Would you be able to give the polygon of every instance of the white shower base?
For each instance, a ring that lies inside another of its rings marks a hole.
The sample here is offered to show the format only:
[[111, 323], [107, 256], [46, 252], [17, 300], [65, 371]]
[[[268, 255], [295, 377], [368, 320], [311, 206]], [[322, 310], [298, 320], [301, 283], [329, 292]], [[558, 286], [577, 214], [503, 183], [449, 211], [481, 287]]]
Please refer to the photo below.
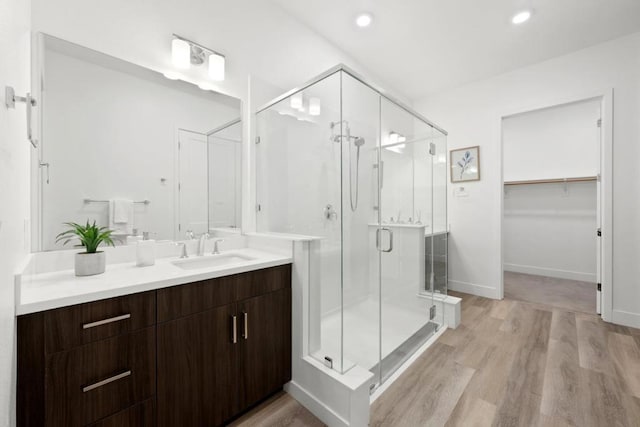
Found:
[[[387, 356], [424, 326], [429, 320], [428, 305], [424, 299], [416, 297], [410, 304], [403, 305], [383, 300], [382, 305], [382, 355], [379, 348], [380, 336], [380, 311], [378, 297], [371, 296], [363, 301], [344, 307], [344, 363], [341, 370], [345, 372], [357, 364], [368, 370], [374, 367], [379, 361]], [[340, 370], [341, 327], [340, 312], [336, 311], [322, 317], [321, 324], [321, 349], [312, 354], [316, 359], [322, 361], [327, 356], [333, 359], [334, 369]]]

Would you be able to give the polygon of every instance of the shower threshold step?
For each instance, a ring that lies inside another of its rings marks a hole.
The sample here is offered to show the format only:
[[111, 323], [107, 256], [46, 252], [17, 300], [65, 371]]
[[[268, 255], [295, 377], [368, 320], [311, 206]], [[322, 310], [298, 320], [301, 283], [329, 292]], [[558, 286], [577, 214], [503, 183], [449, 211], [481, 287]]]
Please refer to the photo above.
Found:
[[374, 375], [373, 382], [370, 387], [371, 394], [406, 362], [438, 329], [438, 325], [433, 322], [429, 322], [420, 329], [405, 341], [379, 363], [372, 367], [370, 370]]

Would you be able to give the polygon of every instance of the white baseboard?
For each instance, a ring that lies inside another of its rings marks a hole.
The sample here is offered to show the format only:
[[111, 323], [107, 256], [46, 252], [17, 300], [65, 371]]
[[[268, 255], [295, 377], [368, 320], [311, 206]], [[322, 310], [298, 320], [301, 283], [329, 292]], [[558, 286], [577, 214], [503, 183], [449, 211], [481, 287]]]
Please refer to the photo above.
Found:
[[596, 283], [596, 275], [592, 273], [580, 272], [549, 268], [534, 266], [514, 264], [504, 263], [503, 265], [505, 271], [542, 276], [590, 282]]
[[612, 323], [618, 324], [631, 327], [640, 329], [640, 314], [623, 311], [614, 309], [612, 312]]
[[448, 289], [459, 292], [466, 293], [488, 298], [495, 299], [500, 299], [499, 292], [497, 288], [466, 282], [453, 280], [448, 280]]
[[310, 411], [316, 417], [329, 426], [344, 427], [349, 427], [349, 423], [324, 404], [310, 392], [303, 388], [293, 381], [291, 381], [284, 385], [284, 390], [292, 396], [297, 401]]

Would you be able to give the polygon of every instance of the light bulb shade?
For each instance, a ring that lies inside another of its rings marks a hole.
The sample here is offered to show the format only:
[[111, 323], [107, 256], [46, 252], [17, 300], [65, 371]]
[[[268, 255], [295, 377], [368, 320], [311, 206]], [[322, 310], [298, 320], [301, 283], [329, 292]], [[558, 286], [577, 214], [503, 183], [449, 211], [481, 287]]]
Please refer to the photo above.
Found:
[[512, 23], [517, 25], [523, 23], [527, 21], [531, 18], [531, 11], [527, 10], [525, 10], [515, 14], [512, 18]]
[[177, 38], [172, 40], [172, 62], [175, 67], [181, 69], [188, 69], [190, 65], [191, 48], [189, 43], [183, 40]]
[[303, 96], [300, 92], [296, 94], [292, 95], [290, 99], [290, 104], [291, 108], [299, 110], [301, 108], [303, 108]]
[[389, 135], [389, 144], [394, 144], [398, 143], [399, 138], [399, 134], [395, 132], [391, 132]]
[[310, 98], [309, 101], [309, 114], [313, 116], [319, 116], [321, 112], [321, 106], [320, 99], [318, 98]]
[[223, 81], [225, 78], [225, 57], [214, 53], [209, 55], [208, 72], [210, 78], [215, 81]]

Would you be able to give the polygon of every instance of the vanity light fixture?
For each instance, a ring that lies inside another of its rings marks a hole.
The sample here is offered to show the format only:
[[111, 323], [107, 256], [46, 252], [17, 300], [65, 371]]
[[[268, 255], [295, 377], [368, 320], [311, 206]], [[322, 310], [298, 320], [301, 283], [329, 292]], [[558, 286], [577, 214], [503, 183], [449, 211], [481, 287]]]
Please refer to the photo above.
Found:
[[225, 56], [215, 53], [213, 53], [208, 56], [209, 64], [208, 73], [210, 78], [215, 81], [223, 81], [225, 78]]
[[297, 93], [293, 95], [292, 95], [290, 99], [290, 104], [291, 108], [298, 110], [299, 110], [304, 107], [303, 106], [303, 97], [302, 93]]
[[226, 61], [225, 56], [220, 53], [173, 33], [172, 48], [172, 62], [178, 69], [188, 69], [192, 65], [198, 66], [205, 64], [208, 60], [208, 77], [215, 81], [223, 81], [225, 78], [225, 71]]
[[388, 142], [389, 146], [391, 144], [395, 144], [399, 142], [400, 135], [396, 132], [393, 131], [389, 133]]
[[172, 41], [172, 62], [175, 67], [179, 69], [189, 69], [191, 61], [190, 59], [191, 55], [191, 49], [189, 43], [186, 41], [175, 37]]
[[309, 114], [312, 116], [319, 116], [321, 113], [321, 106], [320, 99], [315, 97], [313, 97], [309, 99]]
[[522, 24], [523, 23], [527, 21], [531, 18], [532, 12], [529, 10], [524, 10], [515, 14], [512, 18], [512, 23], [516, 25]]
[[356, 25], [359, 27], [364, 28], [370, 26], [373, 20], [373, 18], [371, 14], [367, 13], [360, 13], [356, 18]]

